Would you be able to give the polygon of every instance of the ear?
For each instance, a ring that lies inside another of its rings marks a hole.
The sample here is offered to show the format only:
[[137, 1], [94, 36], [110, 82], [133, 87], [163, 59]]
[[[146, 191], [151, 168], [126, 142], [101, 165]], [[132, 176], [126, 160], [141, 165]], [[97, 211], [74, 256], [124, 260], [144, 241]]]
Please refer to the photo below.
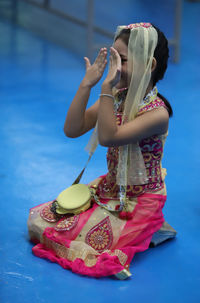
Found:
[[156, 59], [153, 57], [152, 63], [151, 72], [152, 72], [156, 69], [157, 63]]

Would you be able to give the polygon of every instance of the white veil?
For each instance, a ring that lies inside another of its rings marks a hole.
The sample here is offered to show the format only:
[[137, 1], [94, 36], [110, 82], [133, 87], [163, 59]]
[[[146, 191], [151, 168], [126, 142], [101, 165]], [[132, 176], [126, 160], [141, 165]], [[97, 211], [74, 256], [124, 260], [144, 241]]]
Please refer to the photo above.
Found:
[[[157, 42], [157, 32], [150, 23], [138, 23], [134, 24], [131, 24], [127, 26], [118, 26], [115, 36], [115, 40], [123, 29], [130, 29], [130, 34], [128, 46], [128, 74], [131, 75], [130, 83], [125, 101], [122, 123], [125, 123], [134, 119], [138, 112], [138, 108], [145, 95], [151, 76], [151, 70], [153, 57]], [[142, 154], [138, 143], [121, 146], [119, 148], [119, 158], [117, 172], [117, 183], [121, 188], [127, 186], [127, 184], [134, 185], [145, 184], [148, 180]], [[97, 133], [97, 125], [86, 147], [86, 149], [91, 156], [93, 154], [98, 144]]]
[[[115, 40], [117, 38], [122, 30], [128, 28], [130, 29], [130, 34], [128, 46], [128, 72], [131, 78], [125, 102], [122, 122], [125, 123], [134, 119], [137, 115], [140, 102], [142, 101], [144, 97], [151, 78], [151, 70], [154, 52], [157, 44], [157, 31], [152, 27], [150, 23], [138, 23], [127, 26], [118, 26], [115, 36]], [[134, 143], [119, 147], [119, 157], [117, 173], [117, 184], [121, 186], [145, 184], [148, 180], [142, 154], [138, 143]]]

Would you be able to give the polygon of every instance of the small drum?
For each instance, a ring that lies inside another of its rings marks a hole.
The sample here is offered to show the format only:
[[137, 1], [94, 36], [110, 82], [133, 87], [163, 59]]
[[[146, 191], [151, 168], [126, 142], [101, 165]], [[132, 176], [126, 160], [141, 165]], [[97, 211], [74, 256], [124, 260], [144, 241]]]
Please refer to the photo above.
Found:
[[90, 206], [91, 205], [92, 193], [94, 189], [88, 187], [87, 185], [83, 184], [74, 184], [60, 193], [57, 198], [55, 202], [55, 212], [60, 215], [64, 215], [70, 213], [72, 213], [76, 215], [87, 210]]

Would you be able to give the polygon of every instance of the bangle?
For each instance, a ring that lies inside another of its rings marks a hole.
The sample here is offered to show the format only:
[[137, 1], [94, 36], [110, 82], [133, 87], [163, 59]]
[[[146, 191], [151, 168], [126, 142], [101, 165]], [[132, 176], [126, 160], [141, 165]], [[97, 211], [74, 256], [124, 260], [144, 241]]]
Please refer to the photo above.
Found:
[[113, 99], [114, 101], [114, 99], [113, 95], [109, 94], [100, 94], [99, 97], [108, 97]]

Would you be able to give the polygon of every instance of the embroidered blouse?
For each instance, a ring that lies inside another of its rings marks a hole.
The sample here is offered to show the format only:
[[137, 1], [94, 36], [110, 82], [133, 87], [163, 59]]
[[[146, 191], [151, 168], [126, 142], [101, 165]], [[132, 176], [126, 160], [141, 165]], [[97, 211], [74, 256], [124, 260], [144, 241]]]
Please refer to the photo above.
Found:
[[[141, 140], [139, 143], [143, 157], [148, 179], [147, 184], [129, 185], [127, 187], [127, 191], [126, 193], [129, 198], [138, 196], [145, 192], [157, 191], [164, 187], [164, 181], [165, 169], [162, 169], [161, 162], [163, 155], [163, 149], [167, 134], [163, 135], [155, 135], [145, 139]], [[118, 147], [109, 147], [107, 154], [107, 159], [108, 173], [103, 178], [99, 184], [97, 192], [101, 198], [105, 198], [118, 199], [119, 187], [116, 183], [116, 179], [118, 160]], [[155, 87], [142, 101], [139, 106], [138, 117], [148, 111], [161, 107], [166, 107], [164, 101], [157, 96], [157, 88]], [[122, 103], [126, 96], [127, 90], [119, 91], [115, 99], [115, 104], [114, 104], [117, 123], [120, 126], [122, 122]]]

